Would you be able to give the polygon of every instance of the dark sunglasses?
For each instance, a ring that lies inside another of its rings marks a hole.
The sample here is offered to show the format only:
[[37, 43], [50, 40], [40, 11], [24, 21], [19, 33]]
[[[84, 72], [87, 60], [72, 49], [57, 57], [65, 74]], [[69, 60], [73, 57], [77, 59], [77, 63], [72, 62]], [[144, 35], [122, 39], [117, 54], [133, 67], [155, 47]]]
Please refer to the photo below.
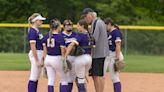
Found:
[[72, 26], [74, 25], [70, 23], [68, 24], [64, 24], [64, 26]]

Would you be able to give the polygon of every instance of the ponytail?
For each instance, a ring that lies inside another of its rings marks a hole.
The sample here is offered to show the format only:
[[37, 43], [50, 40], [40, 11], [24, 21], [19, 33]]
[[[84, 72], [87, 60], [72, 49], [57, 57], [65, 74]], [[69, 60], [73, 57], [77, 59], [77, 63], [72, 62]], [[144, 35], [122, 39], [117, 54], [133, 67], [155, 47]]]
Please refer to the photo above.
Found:
[[30, 29], [30, 24], [33, 24], [32, 20], [41, 14], [37, 13], [33, 13], [28, 19], [28, 26], [29, 24], [28, 28], [28, 32]]
[[117, 29], [120, 30], [119, 26], [116, 24], [112, 25]]
[[55, 18], [51, 20], [50, 21], [50, 25], [49, 23], [50, 27], [49, 35], [50, 45], [51, 43], [52, 36], [52, 32], [55, 28], [55, 30], [59, 28], [61, 25], [61, 23], [59, 19]]

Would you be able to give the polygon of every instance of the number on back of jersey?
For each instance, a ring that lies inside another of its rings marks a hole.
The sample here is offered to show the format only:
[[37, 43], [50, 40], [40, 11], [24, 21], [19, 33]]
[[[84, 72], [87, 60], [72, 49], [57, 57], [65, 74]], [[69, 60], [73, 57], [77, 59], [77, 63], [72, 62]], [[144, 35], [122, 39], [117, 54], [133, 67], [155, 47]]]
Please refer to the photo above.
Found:
[[55, 47], [55, 39], [53, 38], [52, 37], [50, 41], [50, 38], [48, 38], [47, 41], [47, 47], [51, 47], [51, 48]]

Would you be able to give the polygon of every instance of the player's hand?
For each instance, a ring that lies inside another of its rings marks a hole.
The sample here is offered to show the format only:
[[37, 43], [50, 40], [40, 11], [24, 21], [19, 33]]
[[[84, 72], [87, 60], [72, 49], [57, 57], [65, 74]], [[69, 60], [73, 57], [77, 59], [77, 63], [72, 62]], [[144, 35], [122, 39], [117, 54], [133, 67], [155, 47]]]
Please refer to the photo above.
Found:
[[66, 58], [64, 57], [62, 57], [63, 66], [61, 67], [63, 67], [63, 71], [66, 73], [69, 71], [68, 66], [66, 60]]
[[41, 67], [45, 66], [44, 65], [44, 56], [41, 61]]
[[43, 67], [43, 63], [42, 65], [39, 61], [36, 61], [36, 65], [39, 67]]
[[120, 60], [119, 58], [116, 58], [115, 61], [116, 62]]
[[125, 62], [120, 60], [121, 59], [117, 58], [115, 59], [114, 68], [115, 72], [120, 71], [123, 69], [124, 69], [125, 65]]

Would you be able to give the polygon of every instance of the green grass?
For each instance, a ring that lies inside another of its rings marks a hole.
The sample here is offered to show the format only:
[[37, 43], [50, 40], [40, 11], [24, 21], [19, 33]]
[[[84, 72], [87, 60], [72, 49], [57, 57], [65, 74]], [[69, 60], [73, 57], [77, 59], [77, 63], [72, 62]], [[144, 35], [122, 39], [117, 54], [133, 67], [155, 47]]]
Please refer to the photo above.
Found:
[[127, 55], [125, 58], [126, 66], [124, 71], [127, 72], [150, 72], [148, 73], [152, 72], [159, 73], [164, 73], [164, 57], [162, 56], [154, 56], [138, 55]]
[[[126, 66], [124, 70], [124, 72], [147, 72], [151, 73], [149, 72], [156, 73], [164, 73], [164, 57], [162, 56], [154, 56], [138, 55], [127, 55], [125, 58]], [[30, 70], [30, 62], [28, 58], [28, 54], [24, 54], [20, 53], [22, 54], [14, 53], [0, 53], [0, 70]]]
[[28, 58], [28, 54], [26, 54], [20, 53], [22, 54], [14, 53], [0, 53], [0, 70], [29, 70], [30, 68], [30, 63]]

